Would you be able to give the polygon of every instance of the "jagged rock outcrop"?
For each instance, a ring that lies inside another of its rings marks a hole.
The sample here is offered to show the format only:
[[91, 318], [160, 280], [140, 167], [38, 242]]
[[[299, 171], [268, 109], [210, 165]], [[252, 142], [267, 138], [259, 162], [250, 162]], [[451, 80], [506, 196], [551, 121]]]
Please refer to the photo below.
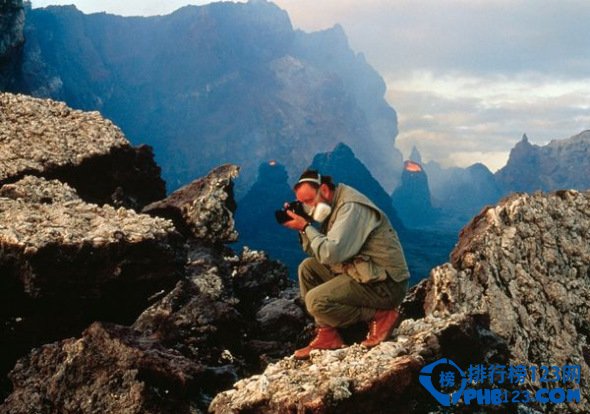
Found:
[[95, 319], [125, 322], [132, 320], [146, 307], [150, 296], [161, 289], [170, 288], [180, 278], [185, 259], [184, 240], [175, 230], [171, 221], [139, 214], [123, 208], [116, 209], [108, 205], [100, 207], [81, 200], [74, 189], [56, 180], [49, 181], [38, 177], [27, 176], [20, 181], [0, 187], [0, 322], [2, 355], [0, 368], [3, 373], [31, 347], [52, 340], [75, 334]]
[[42, 176], [49, 179], [57, 179], [71, 185], [85, 201], [102, 204], [106, 203], [138, 209], [150, 202], [165, 197], [164, 183], [159, 176], [160, 168], [154, 163], [151, 148], [143, 146], [133, 149], [118, 127], [95, 112], [83, 112], [69, 108], [64, 103], [5, 93], [0, 93], [0, 185], [17, 181], [26, 175]]
[[18, 84], [22, 47], [24, 43], [24, 12], [22, 0], [5, 0], [0, 3], [0, 91], [12, 89]]
[[[59, 412], [75, 407], [85, 413], [112, 412], [196, 412], [207, 407], [213, 396], [243, 376], [258, 372], [266, 363], [291, 353], [299, 345], [298, 336], [308, 322], [283, 265], [268, 259], [264, 253], [245, 249], [238, 255], [224, 245], [235, 232], [229, 206], [234, 204], [231, 182], [239, 170], [233, 165], [226, 165], [213, 170], [208, 176], [193, 183], [191, 193], [201, 204], [178, 202], [174, 205], [187, 214], [177, 214], [184, 228], [203, 228], [205, 232], [192, 233], [178, 247], [173, 240], [163, 244], [164, 251], [146, 251], [142, 258], [146, 268], [132, 262], [133, 256], [124, 264], [144, 274], [143, 284], [147, 284], [151, 272], [157, 271], [157, 261], [171, 255], [180, 255], [183, 275], [174, 288], [165, 286], [149, 298], [151, 305], [129, 326], [93, 324], [80, 339], [68, 339], [36, 349], [20, 360], [10, 375], [14, 390], [0, 409], [0, 413]], [[85, 220], [88, 216], [76, 208], [81, 203], [71, 188], [57, 182], [47, 183], [38, 178], [26, 178], [35, 184], [33, 189], [16, 184], [2, 186], [2, 194], [32, 199], [43, 208], [55, 210], [59, 217], [58, 200], [69, 208], [62, 213], [74, 216], [70, 220]], [[116, 313], [118, 305], [129, 303], [137, 289], [131, 282], [126, 283], [116, 280], [116, 272], [111, 285], [120, 295], [116, 302], [103, 299], [104, 305]], [[156, 233], [159, 223], [174, 228], [170, 221], [104, 205], [103, 210], [124, 217], [138, 217]], [[75, 248], [71, 255], [79, 261], [69, 265], [70, 272], [89, 271], [85, 266], [95, 263], [84, 254], [88, 249]], [[129, 226], [104, 226], [120, 244], [135, 234]], [[79, 306], [80, 298], [93, 292], [90, 287], [88, 294], [69, 289], [73, 301], [69, 308], [72, 313], [79, 312], [96, 317]], [[76, 275], [64, 274], [62, 284], [80, 282]], [[125, 246], [115, 245], [109, 249], [115, 254], [125, 251]], [[101, 234], [101, 243], [110, 243], [110, 234]], [[173, 200], [188, 200], [182, 191]], [[116, 265], [105, 260], [104, 267], [117, 269]], [[90, 238], [95, 232], [87, 227], [85, 232]], [[21, 316], [10, 323], [23, 323]], [[92, 224], [100, 223], [100, 218], [93, 217]], [[54, 195], [53, 186], [62, 190]], [[52, 222], [44, 221], [49, 229]], [[56, 336], [63, 338], [61, 330]], [[52, 322], [54, 314], [47, 317]]]
[[568, 189], [585, 190], [590, 188], [590, 131], [584, 131], [579, 134], [568, 139], [554, 140], [543, 147], [529, 143], [526, 133], [511, 151], [507, 165], [494, 174], [504, 192], [514, 192], [553, 191], [559, 189]]
[[[299, 362], [289, 358], [271, 365], [260, 375], [242, 380], [232, 390], [219, 394], [209, 407], [214, 413], [315, 412], [385, 412], [430, 412], [437, 406], [432, 397], [419, 387], [416, 377], [421, 367], [443, 356], [452, 359], [465, 369], [469, 364], [486, 363], [537, 365], [580, 365], [582, 401], [578, 403], [548, 405], [529, 403], [524, 406], [508, 405], [489, 409], [516, 409], [555, 413], [584, 413], [589, 411], [590, 345], [590, 224], [590, 192], [562, 191], [556, 193], [528, 195], [516, 194], [485, 210], [464, 228], [459, 243], [453, 252], [451, 262], [433, 269], [429, 279], [417, 286], [403, 306], [408, 317], [395, 332], [395, 338], [365, 352], [358, 344], [342, 350], [313, 352], [310, 362]], [[462, 412], [475, 412], [486, 407], [455, 407]], [[528, 382], [525, 387], [540, 387]]]
[[233, 196], [233, 179], [238, 176], [239, 168], [235, 165], [227, 164], [214, 169], [206, 177], [197, 180], [179, 189], [166, 198], [150, 204], [143, 209], [144, 213], [161, 216], [171, 219], [177, 228], [187, 236], [212, 243], [226, 243], [235, 241], [238, 236], [236, 230], [233, 216], [236, 206]]

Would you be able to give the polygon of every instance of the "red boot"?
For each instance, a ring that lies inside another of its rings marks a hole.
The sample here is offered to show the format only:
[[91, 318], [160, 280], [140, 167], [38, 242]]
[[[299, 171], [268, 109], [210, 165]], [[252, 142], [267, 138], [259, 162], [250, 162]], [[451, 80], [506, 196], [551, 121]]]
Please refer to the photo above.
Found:
[[398, 326], [401, 321], [401, 318], [399, 312], [395, 310], [378, 310], [369, 325], [369, 331], [366, 339], [361, 344], [369, 348], [373, 347], [390, 337], [393, 330]]
[[318, 327], [316, 331], [316, 336], [306, 347], [299, 349], [294, 352], [294, 357], [297, 359], [308, 359], [311, 351], [315, 349], [336, 349], [341, 348], [345, 345], [336, 329], [331, 327]]

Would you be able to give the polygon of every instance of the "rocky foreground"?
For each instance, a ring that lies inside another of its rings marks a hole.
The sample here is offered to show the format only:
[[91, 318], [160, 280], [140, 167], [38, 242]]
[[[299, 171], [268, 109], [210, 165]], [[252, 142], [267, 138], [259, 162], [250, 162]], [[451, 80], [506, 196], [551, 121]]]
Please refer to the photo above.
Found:
[[[298, 305], [284, 266], [269, 260], [264, 253], [247, 250], [237, 254], [224, 244], [237, 238], [233, 218], [235, 207], [232, 182], [239, 172], [237, 166], [224, 165], [140, 212], [147, 201], [153, 201], [162, 184], [158, 168], [150, 157], [147, 163], [120, 162], [120, 149], [129, 154], [137, 153], [116, 127], [96, 113], [77, 112], [60, 103], [12, 95], [2, 94], [0, 154], [0, 288], [1, 376], [11, 369], [10, 382], [0, 381], [1, 394], [9, 396], [0, 408], [1, 413], [128, 412], [178, 413], [205, 410], [215, 393], [230, 387], [237, 379], [260, 370], [268, 361], [287, 355], [295, 346], [297, 335], [308, 321]], [[88, 190], [108, 179], [115, 178], [102, 195]], [[31, 151], [17, 145], [18, 141], [32, 146]], [[85, 174], [91, 166], [92, 178]]]
[[[0, 409], [1, 413], [60, 412], [91, 412], [182, 413], [205, 409], [214, 395], [248, 373], [256, 372], [270, 358], [282, 357], [290, 352], [307, 321], [305, 315], [295, 303], [295, 296], [282, 265], [269, 261], [263, 253], [245, 250], [239, 255], [223, 245], [226, 235], [234, 233], [232, 214], [220, 214], [234, 201], [228, 185], [237, 172], [236, 166], [222, 166], [203, 179], [177, 192], [191, 191], [195, 198], [208, 200], [209, 209], [201, 209], [201, 214], [192, 215], [193, 221], [183, 223], [186, 228], [208, 228], [201, 239], [187, 238], [181, 246], [170, 240], [162, 245], [162, 251], [143, 251], [141, 263], [133, 263], [129, 248], [113, 246], [106, 251], [120, 253], [126, 262], [118, 272], [93, 246], [128, 241], [135, 245], [133, 223], [119, 222], [116, 227], [103, 226], [106, 232], [84, 227], [86, 214], [77, 208], [82, 203], [71, 189], [56, 196], [48, 190], [54, 187], [68, 188], [64, 185], [29, 177], [22, 181], [32, 182], [42, 195], [16, 184], [2, 187], [3, 193], [31, 198], [30, 203], [38, 209], [53, 209], [54, 215], [71, 217], [56, 226], [46, 217], [36, 221], [55, 231], [46, 237], [39, 228], [38, 238], [54, 245], [56, 251], [68, 246], [67, 241], [53, 238], [56, 230], [79, 232], [86, 237], [71, 255], [77, 260], [63, 267], [86, 275], [83, 284], [77, 274], [60, 272], [48, 274], [46, 284], [40, 284], [35, 291], [41, 296], [54, 294], [51, 287], [63, 285], [70, 296], [88, 297], [93, 294], [91, 270], [99, 270], [98, 274], [111, 277], [110, 286], [119, 288], [119, 301], [107, 301], [112, 312], [121, 304], [128, 306], [137, 290], [132, 284], [132, 275], [124, 273], [125, 265], [143, 275], [142, 284], [153, 287], [150, 278], [158, 268], [157, 261], [172, 254], [182, 256], [180, 281], [171, 290], [165, 287], [150, 298], [152, 304], [129, 326], [96, 321], [77, 339], [67, 339], [40, 347], [18, 362], [10, 374], [13, 390]], [[151, 221], [152, 232], [162, 225], [166, 236], [179, 237], [170, 221], [119, 208], [87, 207], [120, 217], [135, 217], [138, 227]], [[67, 208], [38, 203], [39, 199], [60, 200], [67, 203]], [[26, 275], [22, 269], [13, 272], [16, 278], [26, 287]], [[63, 262], [61, 256], [50, 257], [46, 269]], [[121, 314], [103, 315], [96, 319], [121, 321]], [[177, 207], [184, 211], [191, 209], [192, 199]], [[91, 225], [100, 225], [96, 212], [89, 217]], [[217, 226], [203, 226], [215, 215]], [[78, 303], [78, 310], [86, 314], [89, 310]], [[103, 258], [99, 267], [93, 257]], [[172, 199], [183, 198], [177, 193], [170, 195]], [[41, 309], [41, 304], [34, 303], [34, 309]], [[83, 291], [76, 291], [76, 285], [83, 287]], [[38, 283], [44, 278], [31, 278]]]
[[[406, 314], [410, 316], [396, 331], [394, 340], [384, 343], [367, 352], [357, 344], [343, 350], [314, 352], [309, 362], [299, 362], [289, 358], [269, 366], [262, 374], [239, 381], [232, 390], [219, 394], [211, 404], [210, 411], [216, 413], [312, 412], [317, 413], [357, 412], [394, 413], [428, 412], [437, 408], [418, 382], [418, 373], [423, 366], [442, 357], [450, 358], [465, 369], [472, 364], [580, 365], [582, 402], [578, 403], [549, 405], [531, 403], [525, 407], [541, 412], [588, 413], [590, 407], [590, 192], [561, 191], [556, 193], [531, 195], [515, 194], [503, 200], [498, 206], [487, 208], [462, 230], [459, 243], [451, 254], [451, 262], [433, 269], [429, 278], [415, 288], [404, 305]], [[494, 408], [516, 413], [514, 404]], [[462, 412], [474, 412], [475, 408], [455, 407]], [[540, 387], [529, 382], [524, 387]], [[519, 412], [527, 412], [522, 403]]]

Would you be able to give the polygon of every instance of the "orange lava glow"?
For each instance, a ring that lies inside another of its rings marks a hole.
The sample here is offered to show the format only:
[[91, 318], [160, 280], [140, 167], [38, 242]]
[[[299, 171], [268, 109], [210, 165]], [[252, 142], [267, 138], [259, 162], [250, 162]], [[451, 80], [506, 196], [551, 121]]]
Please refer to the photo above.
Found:
[[415, 172], [422, 172], [422, 168], [421, 165], [415, 162], [411, 161], [405, 161], [404, 167], [406, 171]]
[[274, 167], [275, 165], [276, 167], [277, 162], [274, 160], [270, 160], [269, 163], [269, 165]]

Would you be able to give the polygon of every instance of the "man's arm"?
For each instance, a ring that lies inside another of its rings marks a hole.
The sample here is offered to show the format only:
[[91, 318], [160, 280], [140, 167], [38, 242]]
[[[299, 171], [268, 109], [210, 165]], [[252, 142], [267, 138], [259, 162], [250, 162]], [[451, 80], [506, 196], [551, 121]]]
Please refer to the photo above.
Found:
[[376, 212], [369, 208], [357, 203], [346, 203], [337, 211], [338, 215], [332, 227], [328, 233], [324, 235], [311, 226], [307, 226], [304, 234], [310, 241], [309, 248], [312, 252], [314, 256], [320, 263], [329, 265], [341, 263], [355, 256], [360, 250], [369, 235], [378, 224], [378, 216]]

